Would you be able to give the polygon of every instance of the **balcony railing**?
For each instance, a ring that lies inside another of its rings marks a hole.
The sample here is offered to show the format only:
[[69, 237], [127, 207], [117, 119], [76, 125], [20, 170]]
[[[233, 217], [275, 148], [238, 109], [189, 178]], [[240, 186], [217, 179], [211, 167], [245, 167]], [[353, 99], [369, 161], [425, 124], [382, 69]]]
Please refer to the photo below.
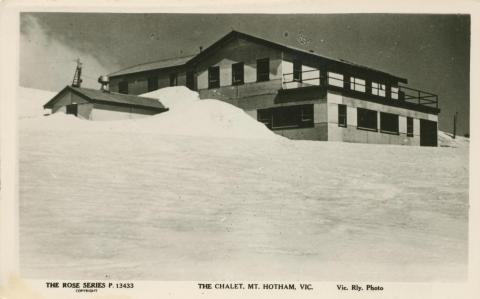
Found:
[[382, 98], [394, 101], [399, 101], [411, 103], [423, 106], [427, 106], [438, 109], [438, 96], [435, 94], [404, 86], [390, 87], [388, 91], [385, 84], [375, 82], [377, 86], [367, 86], [368, 82], [366, 80], [358, 78], [345, 84], [343, 76], [339, 74], [327, 72], [327, 75], [323, 79], [319, 70], [306, 70], [306, 71], [287, 73], [283, 74], [282, 89], [293, 89], [314, 86], [321, 86], [323, 81], [326, 88], [330, 87], [337, 90], [340, 89], [345, 90], [349, 92], [371, 96], [380, 99]]
[[283, 78], [282, 85], [283, 89], [289, 89], [302, 87], [313, 86], [320, 86], [320, 79], [321, 79], [319, 70], [307, 70], [307, 71], [287, 73], [283, 74]]
[[409, 102], [420, 105], [434, 107], [438, 109], [438, 96], [434, 94], [427, 92], [407, 87], [403, 86], [399, 86], [399, 99], [404, 101]]

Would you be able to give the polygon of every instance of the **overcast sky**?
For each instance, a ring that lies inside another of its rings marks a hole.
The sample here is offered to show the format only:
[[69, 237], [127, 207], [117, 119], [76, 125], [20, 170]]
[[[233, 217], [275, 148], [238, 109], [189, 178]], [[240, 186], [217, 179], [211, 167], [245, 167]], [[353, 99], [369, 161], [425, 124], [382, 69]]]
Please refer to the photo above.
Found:
[[20, 82], [22, 86], [58, 91], [71, 82], [74, 74], [76, 57], [84, 62], [84, 86], [98, 88], [96, 80], [99, 76], [128, 66], [160, 59], [197, 53], [199, 46], [207, 47], [233, 29], [265, 38], [273, 41], [306, 49], [331, 57], [344, 59], [408, 78], [410, 87], [425, 90], [439, 95], [440, 107], [440, 130], [451, 132], [453, 127], [453, 115], [456, 110], [459, 114], [458, 131], [461, 135], [469, 131], [469, 81], [470, 17], [465, 15], [404, 15], [392, 14], [292, 15], [188, 14], [135, 14], [23, 13], [21, 17], [20, 60]]

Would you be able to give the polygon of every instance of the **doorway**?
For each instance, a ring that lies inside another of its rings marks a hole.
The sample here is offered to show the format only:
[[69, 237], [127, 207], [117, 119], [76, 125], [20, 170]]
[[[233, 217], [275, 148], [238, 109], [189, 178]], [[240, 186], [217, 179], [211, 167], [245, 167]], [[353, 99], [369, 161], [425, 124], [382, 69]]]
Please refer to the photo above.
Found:
[[420, 145], [423, 146], [437, 146], [437, 122], [428, 120], [420, 119]]

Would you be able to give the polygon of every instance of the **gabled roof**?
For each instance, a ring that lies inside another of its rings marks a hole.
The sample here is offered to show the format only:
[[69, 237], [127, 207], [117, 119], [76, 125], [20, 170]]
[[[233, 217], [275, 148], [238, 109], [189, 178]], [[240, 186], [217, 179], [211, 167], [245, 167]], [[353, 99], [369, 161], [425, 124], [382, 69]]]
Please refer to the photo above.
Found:
[[57, 95], [44, 105], [44, 108], [52, 108], [54, 103], [59, 97], [62, 94], [67, 91], [70, 91], [80, 96], [86, 100], [90, 102], [96, 102], [107, 103], [131, 106], [147, 108], [163, 111], [168, 110], [159, 100], [152, 98], [142, 97], [133, 95], [117, 93], [113, 92], [108, 92], [92, 89], [67, 86], [60, 91]]
[[130, 67], [110, 74], [111, 77], [147, 71], [157, 70], [186, 65], [193, 65], [222, 47], [225, 44], [236, 38], [240, 38], [273, 48], [293, 53], [302, 56], [320, 60], [321, 62], [331, 63], [348, 66], [354, 69], [376, 73], [383, 76], [387, 76], [395, 79], [403, 83], [407, 83], [408, 82], [406, 78], [399, 77], [377, 69], [358, 64], [345, 60], [332, 58], [321, 55], [302, 49], [278, 43], [252, 35], [233, 30], [198, 54], [191, 56], [180, 57], [167, 59], [155, 62], [148, 63]]
[[240, 38], [280, 50], [297, 54], [326, 62], [347, 65], [353, 68], [373, 72], [394, 78], [400, 82], [407, 83], [407, 79], [393, 75], [383, 71], [341, 59], [332, 58], [302, 49], [274, 42], [263, 38], [233, 30], [216, 42], [195, 56], [187, 62], [187, 64], [194, 63], [209, 55], [213, 52], [222, 47], [226, 43], [236, 38]]
[[166, 59], [147, 63], [137, 65], [126, 68], [109, 74], [110, 77], [120, 76], [120, 75], [136, 73], [141, 72], [150, 71], [158, 69], [162, 69], [184, 65], [189, 60], [195, 56], [191, 55], [189, 56], [179, 57]]

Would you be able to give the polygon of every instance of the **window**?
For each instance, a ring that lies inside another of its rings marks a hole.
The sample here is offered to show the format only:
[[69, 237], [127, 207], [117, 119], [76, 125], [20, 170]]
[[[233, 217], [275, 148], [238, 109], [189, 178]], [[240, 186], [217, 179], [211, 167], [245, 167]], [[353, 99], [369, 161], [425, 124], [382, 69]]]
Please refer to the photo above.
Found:
[[170, 85], [168, 86], [177, 86], [177, 75], [176, 73], [172, 73], [173, 74], [170, 74], [169, 79], [169, 83]]
[[260, 122], [264, 123], [267, 128], [272, 129], [272, 109], [259, 109], [257, 112], [257, 120]]
[[68, 104], [70, 105], [66, 105], [66, 112], [67, 116], [69, 114], [76, 116], [78, 115], [78, 105], [76, 104]]
[[328, 72], [328, 84], [332, 86], [342, 87], [343, 89], [344, 83], [344, 77], [343, 75], [338, 73]]
[[339, 104], [338, 107], [338, 126], [343, 127], [347, 127], [347, 109], [346, 105]]
[[357, 128], [360, 129], [376, 131], [378, 130], [377, 123], [377, 112], [372, 110], [360, 108], [357, 108]]
[[302, 80], [302, 65], [301, 61], [297, 60], [294, 60], [293, 63], [293, 81], [296, 81], [301, 82]]
[[414, 135], [414, 125], [413, 118], [409, 117], [407, 117], [407, 137], [413, 137]]
[[398, 134], [399, 132], [399, 119], [398, 115], [394, 114], [381, 112], [380, 115], [380, 126], [381, 132], [394, 134]]
[[261, 59], [257, 60], [257, 82], [266, 81], [268, 81], [269, 80], [270, 70], [269, 58], [263, 58], [265, 59]]
[[129, 90], [128, 89], [128, 82], [126, 81], [121, 81], [120, 83], [119, 81], [118, 89], [119, 93], [128, 94]]
[[194, 79], [194, 73], [192, 71], [188, 71], [187, 73], [186, 71], [186, 87], [192, 90], [196, 89], [195, 88]]
[[313, 125], [314, 116], [313, 111], [313, 105], [303, 105], [301, 109], [301, 119], [302, 123], [310, 123], [310, 121]]
[[283, 129], [298, 128], [313, 127], [314, 123], [313, 116], [313, 105], [305, 105], [289, 106], [265, 109], [259, 109], [257, 112], [257, 119], [271, 129]]
[[220, 87], [220, 71], [219, 66], [214, 66], [216, 67], [209, 67], [208, 72], [208, 88], [216, 88]]
[[244, 64], [245, 63], [242, 62], [238, 63], [232, 64], [232, 85], [240, 85], [244, 83]]
[[392, 85], [391, 90], [391, 98], [394, 99], [399, 99], [399, 88], [397, 87], [393, 87]]
[[365, 80], [353, 77], [350, 77], [350, 89], [356, 91], [365, 92], [366, 88]]
[[158, 78], [156, 77], [151, 77], [149, 78], [148, 79], [147, 85], [148, 92], [153, 91], [158, 89]]
[[376, 82], [372, 82], [371, 84], [372, 90], [372, 94], [375, 95], [383, 97], [385, 97], [385, 92], [386, 88], [385, 84], [381, 84]]

